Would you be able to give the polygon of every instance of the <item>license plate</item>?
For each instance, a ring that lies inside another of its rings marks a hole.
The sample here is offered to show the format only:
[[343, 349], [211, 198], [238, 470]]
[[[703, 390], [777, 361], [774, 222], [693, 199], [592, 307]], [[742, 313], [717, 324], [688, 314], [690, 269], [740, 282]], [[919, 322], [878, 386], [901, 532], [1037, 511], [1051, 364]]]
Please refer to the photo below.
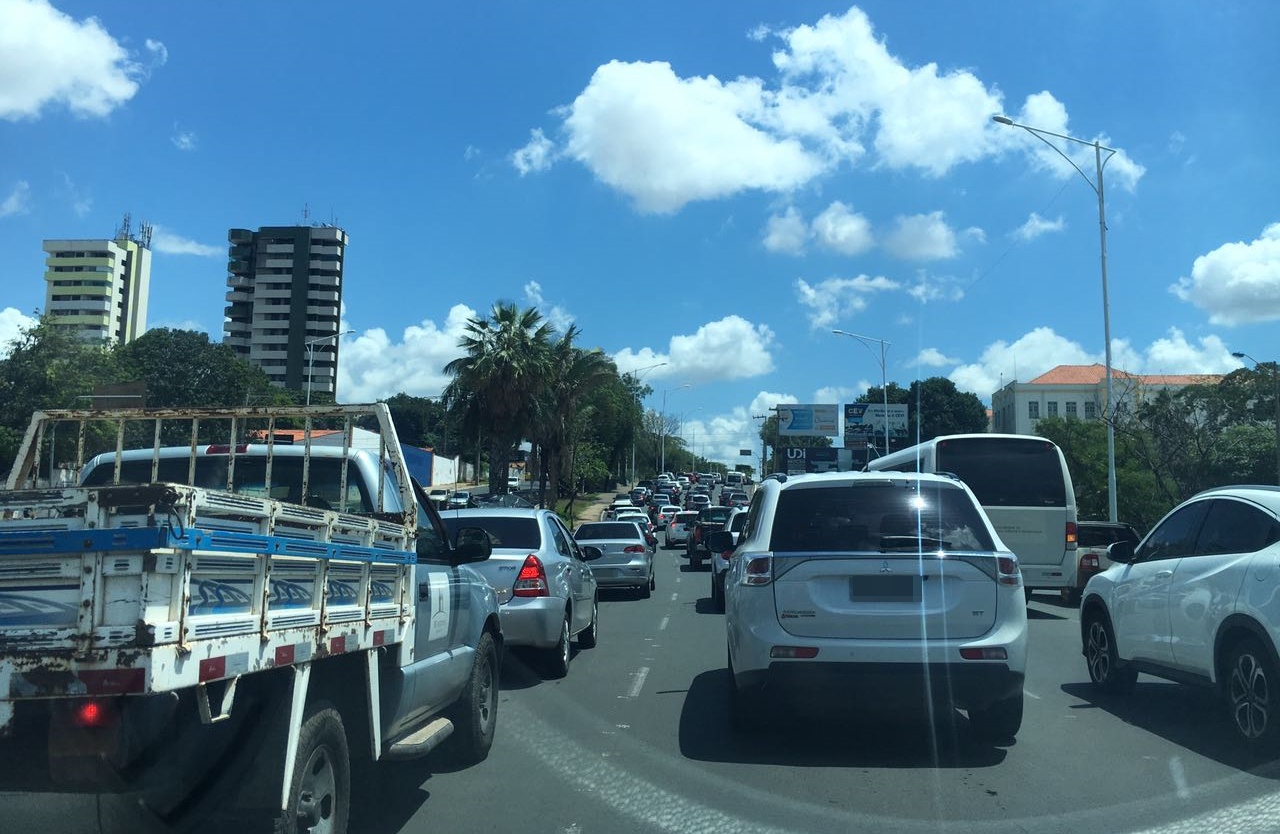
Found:
[[852, 602], [919, 602], [921, 598], [921, 577], [909, 575], [873, 575], [854, 577], [850, 580], [850, 597]]

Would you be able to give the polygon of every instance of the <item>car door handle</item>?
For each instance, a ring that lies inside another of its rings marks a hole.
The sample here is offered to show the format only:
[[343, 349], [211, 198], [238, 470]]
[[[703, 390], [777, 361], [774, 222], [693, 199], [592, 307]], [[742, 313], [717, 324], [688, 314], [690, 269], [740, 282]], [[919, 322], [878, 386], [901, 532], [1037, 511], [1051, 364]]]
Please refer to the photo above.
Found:
[[1173, 570], [1160, 570], [1155, 575], [1156, 578], [1170, 578], [1173, 574]]

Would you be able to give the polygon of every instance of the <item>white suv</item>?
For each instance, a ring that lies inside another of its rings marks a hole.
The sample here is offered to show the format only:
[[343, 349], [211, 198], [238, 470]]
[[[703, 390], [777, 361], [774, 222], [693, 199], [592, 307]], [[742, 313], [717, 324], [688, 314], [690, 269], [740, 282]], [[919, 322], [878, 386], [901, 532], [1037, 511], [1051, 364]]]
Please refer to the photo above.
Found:
[[[725, 589], [731, 721], [740, 730], [759, 723], [761, 699], [804, 691], [871, 705], [938, 702], [967, 709], [972, 727], [985, 738], [998, 742], [1012, 738], [1021, 727], [1028, 618], [1017, 557], [1005, 547], [967, 485], [949, 476], [888, 472], [780, 476], [762, 483], [753, 499], [746, 524], [730, 564]], [[726, 543], [728, 533], [711, 539], [712, 545]]]
[[[1113, 566], [1092, 578], [1085, 588], [1081, 611], [1083, 651], [1091, 681], [1105, 691], [1119, 694], [1132, 688], [1139, 672], [1216, 687], [1223, 697], [1234, 729], [1244, 743], [1260, 752], [1274, 751], [1280, 738], [1280, 664], [1276, 657], [1280, 639], [1280, 600], [1274, 588], [1280, 577], [1280, 488], [1269, 486], [1229, 486], [1203, 491], [1175, 508], [1158, 523], [1135, 549], [1129, 542], [1118, 542], [1107, 549]], [[1269, 696], [1273, 687], [1279, 696], [1274, 704]]]

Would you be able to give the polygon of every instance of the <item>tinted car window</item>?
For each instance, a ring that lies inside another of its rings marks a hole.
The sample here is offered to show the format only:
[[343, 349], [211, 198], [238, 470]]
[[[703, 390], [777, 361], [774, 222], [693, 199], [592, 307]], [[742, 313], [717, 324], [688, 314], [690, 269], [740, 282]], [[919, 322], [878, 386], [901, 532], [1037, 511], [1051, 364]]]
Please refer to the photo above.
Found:
[[698, 521], [703, 521], [717, 523], [723, 523], [727, 518], [732, 509], [728, 507], [710, 507], [699, 511]]
[[978, 509], [962, 488], [945, 483], [909, 483], [881, 481], [865, 481], [851, 486], [789, 489], [782, 492], [778, 499], [769, 547], [775, 552], [824, 550], [841, 552], [881, 548], [898, 542], [901, 537], [921, 537], [940, 541], [939, 545], [929, 544], [928, 549], [993, 551], [994, 546]]
[[1139, 539], [1136, 533], [1129, 527], [1095, 526], [1082, 523], [1079, 527], [1079, 536], [1078, 543], [1080, 547], [1104, 547], [1119, 541], [1128, 541], [1136, 545]]
[[507, 517], [467, 515], [463, 517], [447, 517], [443, 519], [450, 536], [455, 537], [460, 527], [479, 527], [488, 534], [492, 548], [516, 548], [536, 550], [541, 547], [541, 531], [537, 520], [531, 517], [511, 518]]
[[1193, 553], [1198, 530], [1210, 502], [1200, 501], [1179, 509], [1159, 524], [1142, 544], [1136, 554], [1137, 559], [1146, 561], [1162, 559], [1179, 558]]
[[936, 471], [954, 473], [970, 488], [983, 506], [1066, 506], [1065, 484], [1059, 452], [1050, 442], [1036, 440], [1012, 441], [1006, 438], [997, 439], [965, 438], [940, 442], [937, 447]]
[[1253, 553], [1276, 541], [1278, 524], [1275, 519], [1258, 509], [1242, 502], [1223, 498], [1211, 501], [1203, 523], [1195, 549], [1195, 554], [1202, 555], [1237, 553]]
[[600, 522], [598, 523], [587, 523], [578, 528], [574, 538], [580, 541], [607, 539], [617, 539], [640, 538], [641, 534], [636, 524], [631, 522]]

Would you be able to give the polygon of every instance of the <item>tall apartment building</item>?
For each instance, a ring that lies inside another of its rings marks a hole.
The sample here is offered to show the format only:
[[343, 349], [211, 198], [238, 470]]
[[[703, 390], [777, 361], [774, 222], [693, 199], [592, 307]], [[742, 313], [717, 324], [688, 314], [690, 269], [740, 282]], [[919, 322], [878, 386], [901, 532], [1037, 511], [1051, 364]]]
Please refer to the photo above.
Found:
[[348, 236], [341, 228], [325, 225], [310, 226], [262, 227], [255, 232], [245, 229], [229, 229], [229, 258], [223, 343], [268, 374], [274, 384], [299, 392], [307, 390], [309, 372], [311, 392], [334, 394], [336, 387], [343, 261]]
[[146, 331], [151, 262], [150, 227], [144, 224], [139, 235], [131, 235], [127, 216], [116, 239], [60, 239], [43, 241], [43, 249], [46, 253], [46, 299], [44, 311], [56, 326], [72, 329], [86, 342], [128, 343]]
[[[1027, 382], [1010, 382], [992, 395], [991, 427], [994, 432], [1024, 434], [1034, 434], [1036, 422], [1045, 417], [1077, 418], [1084, 420], [1100, 419], [1105, 412], [1106, 394], [1105, 366], [1096, 363], [1091, 365], [1060, 365]], [[1216, 384], [1222, 379], [1222, 375], [1143, 375], [1129, 373], [1112, 367], [1112, 389], [1118, 405], [1123, 409], [1152, 398], [1162, 390], [1177, 390], [1187, 386]]]

